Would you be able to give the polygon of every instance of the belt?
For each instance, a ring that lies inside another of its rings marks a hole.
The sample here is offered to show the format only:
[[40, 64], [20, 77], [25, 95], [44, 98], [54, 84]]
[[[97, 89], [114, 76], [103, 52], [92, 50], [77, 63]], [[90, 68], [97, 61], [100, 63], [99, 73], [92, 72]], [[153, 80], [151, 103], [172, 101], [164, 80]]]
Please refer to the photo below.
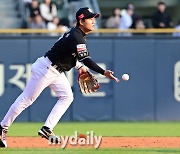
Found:
[[65, 71], [59, 66], [53, 63], [48, 57], [49, 56], [44, 56], [46, 59], [46, 57], [52, 62], [51, 65], [54, 69], [55, 68], [59, 73], [61, 73]]
[[51, 66], [55, 68], [57, 70], [59, 70], [57, 71], [61, 73], [65, 71], [60, 67], [56, 65], [51, 64]]

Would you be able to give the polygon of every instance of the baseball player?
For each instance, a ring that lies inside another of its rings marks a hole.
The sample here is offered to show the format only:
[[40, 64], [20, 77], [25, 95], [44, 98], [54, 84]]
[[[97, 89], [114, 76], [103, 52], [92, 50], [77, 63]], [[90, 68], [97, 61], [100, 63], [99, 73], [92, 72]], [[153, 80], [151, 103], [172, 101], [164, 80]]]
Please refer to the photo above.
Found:
[[56, 94], [58, 98], [57, 102], [53, 108], [43, 126], [37, 134], [44, 138], [49, 139], [50, 136], [55, 136], [53, 129], [56, 125], [62, 116], [66, 111], [72, 102], [73, 100], [73, 94], [69, 83], [64, 73], [65, 71], [69, 71], [71, 68], [76, 67], [79, 74], [83, 73], [87, 71], [83, 64], [89, 68], [109, 78], [119, 82], [118, 78], [113, 76], [113, 72], [109, 70], [105, 70], [100, 67], [90, 58], [89, 53], [86, 46], [85, 36], [94, 29], [95, 23], [95, 18], [99, 18], [100, 14], [92, 12], [89, 8], [85, 7], [86, 8], [81, 8], [76, 12], [77, 25], [71, 29], [58, 39], [50, 50], [46, 52], [44, 56], [39, 58], [32, 64], [31, 73], [31, 77], [24, 90], [11, 106], [3, 119], [0, 124], [0, 147], [7, 147], [6, 139], [6, 135], [9, 127], [13, 122], [18, 115], [25, 109], [31, 105], [37, 98], [44, 89], [49, 86]]

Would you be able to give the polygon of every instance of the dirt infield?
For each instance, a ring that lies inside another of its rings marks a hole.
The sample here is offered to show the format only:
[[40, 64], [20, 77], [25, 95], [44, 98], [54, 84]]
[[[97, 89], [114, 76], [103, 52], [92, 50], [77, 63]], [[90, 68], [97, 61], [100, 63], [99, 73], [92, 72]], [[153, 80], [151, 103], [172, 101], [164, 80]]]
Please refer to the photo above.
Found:
[[[180, 148], [180, 137], [102, 137], [102, 140], [99, 148]], [[47, 140], [44, 139], [39, 137], [7, 137], [8, 147], [13, 148], [59, 148], [57, 147], [61, 148], [61, 144], [57, 145], [50, 145]], [[85, 148], [92, 148], [95, 146], [93, 145], [71, 145], [68, 143], [69, 144], [65, 147], [68, 148], [80, 148], [78, 147]]]

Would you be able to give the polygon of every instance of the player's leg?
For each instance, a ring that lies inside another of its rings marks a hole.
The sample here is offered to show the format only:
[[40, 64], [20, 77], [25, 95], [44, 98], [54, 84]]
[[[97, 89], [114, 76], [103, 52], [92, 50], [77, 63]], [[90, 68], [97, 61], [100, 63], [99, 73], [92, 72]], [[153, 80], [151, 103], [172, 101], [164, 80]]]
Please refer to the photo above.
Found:
[[[33, 103], [45, 87], [49, 86], [45, 84], [44, 85], [46, 79], [43, 77], [39, 77], [39, 75], [35, 74], [32, 73], [32, 75], [26, 87], [19, 97], [15, 100], [15, 101], [11, 106], [5, 116], [1, 122], [2, 129], [0, 130], [1, 132], [1, 142], [0, 140], [1, 147], [8, 147], [7, 146], [6, 141], [4, 135], [5, 137], [8, 129], [8, 128], [13, 122], [18, 115], [25, 109]], [[4, 146], [3, 145], [4, 142]]]
[[32, 104], [44, 89], [45, 88], [50, 84], [46, 77], [42, 74], [34, 72], [33, 71], [31, 77], [24, 90], [21, 94], [15, 101], [11, 106], [9, 110], [5, 116], [1, 123], [1, 126], [8, 128], [19, 114], [25, 109]]
[[[0, 142], [2, 142], [3, 142], [5, 147], [7, 146], [5, 139], [5, 137], [3, 139], [3, 134], [4, 136], [6, 135], [7, 131], [3, 131], [3, 130], [7, 130], [8, 128], [13, 122], [18, 115], [25, 109], [33, 103], [43, 90], [45, 88], [54, 80], [57, 75], [55, 75], [46, 67], [42, 65], [44, 64], [40, 61], [36, 62], [35, 62], [32, 67], [32, 72], [31, 77], [24, 90], [22, 93], [15, 101], [11, 106], [8, 111], [4, 118], [1, 122], [0, 125], [2, 126], [0, 132], [1, 130], [0, 137], [1, 137]], [[0, 146], [2, 147], [4, 146], [0, 143]]]
[[[38, 134], [41, 136], [46, 138], [47, 139], [50, 137], [48, 136], [54, 135], [52, 131], [55, 126], [66, 111], [72, 102], [73, 100], [73, 94], [69, 82], [66, 77], [64, 73], [61, 73], [60, 77], [57, 78], [54, 83], [50, 85], [50, 87], [55, 93], [59, 99], [53, 108], [48, 117], [43, 127], [39, 130]], [[48, 132], [49, 134], [45, 133]]]
[[40, 94], [44, 88], [48, 86], [45, 81], [46, 79], [43, 77], [37, 77], [37, 75], [32, 73], [32, 76], [24, 90], [21, 94], [15, 101], [11, 106], [9, 110], [5, 116], [1, 123], [1, 126], [8, 128], [13, 122], [18, 115], [25, 109], [33, 103]]

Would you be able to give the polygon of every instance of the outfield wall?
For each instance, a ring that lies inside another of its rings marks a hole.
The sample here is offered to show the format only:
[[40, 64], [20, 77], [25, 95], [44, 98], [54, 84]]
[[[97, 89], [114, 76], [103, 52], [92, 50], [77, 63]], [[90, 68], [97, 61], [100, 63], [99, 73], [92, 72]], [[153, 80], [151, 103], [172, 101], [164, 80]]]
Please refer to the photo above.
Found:
[[[91, 95], [85, 96], [80, 93], [77, 81], [77, 71], [74, 69], [70, 72], [66, 74], [72, 86], [75, 100], [71, 106], [63, 117], [63, 121], [124, 121], [129, 120], [136, 121], [143, 120], [150, 121], [155, 120], [159, 121], [180, 120], [180, 64], [178, 63], [180, 60], [180, 38], [162, 37], [131, 37], [127, 38], [115, 37], [87, 37], [87, 44], [91, 57], [100, 65], [105, 68], [114, 70], [116, 76], [120, 78], [123, 73], [128, 73], [131, 79], [127, 82], [122, 81], [118, 83], [113, 82], [101, 75], [96, 74], [98, 79], [101, 83], [101, 87], [98, 92]], [[37, 58], [44, 55], [44, 54], [53, 44], [56, 41], [57, 37], [27, 37], [0, 37], [0, 119], [2, 119], [10, 106], [22, 91], [24, 88], [30, 76], [31, 70], [30, 72], [31, 65]], [[15, 121], [45, 121], [49, 113], [57, 100], [53, 93], [47, 87], [33, 105], [24, 111]]]

